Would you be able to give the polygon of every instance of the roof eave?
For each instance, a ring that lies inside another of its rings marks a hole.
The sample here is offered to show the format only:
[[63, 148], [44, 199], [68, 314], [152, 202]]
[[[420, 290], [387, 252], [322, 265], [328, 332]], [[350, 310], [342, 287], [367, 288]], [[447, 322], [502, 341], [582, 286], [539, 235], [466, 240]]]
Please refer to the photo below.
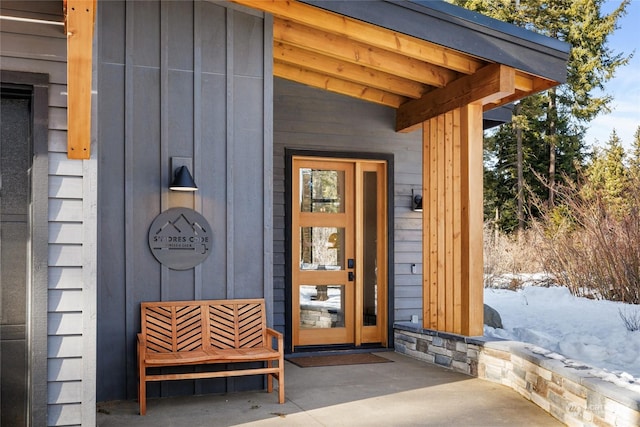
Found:
[[344, 1], [312, 0], [300, 0], [301, 2], [391, 30], [405, 34], [481, 58], [485, 60], [506, 65], [525, 72], [561, 83], [566, 83], [566, 65], [569, 55], [570, 45], [560, 41], [441, 1], [408, 1], [386, 0]]

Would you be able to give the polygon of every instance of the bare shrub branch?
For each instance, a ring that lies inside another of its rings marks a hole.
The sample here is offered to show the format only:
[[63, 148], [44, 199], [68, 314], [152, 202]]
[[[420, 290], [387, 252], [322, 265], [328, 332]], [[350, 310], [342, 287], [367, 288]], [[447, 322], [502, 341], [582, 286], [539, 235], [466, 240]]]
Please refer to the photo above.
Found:
[[541, 243], [537, 234], [526, 231], [519, 237], [509, 236], [502, 233], [496, 233], [489, 224], [485, 224], [484, 231], [484, 259], [485, 287], [519, 289], [523, 284], [520, 275], [526, 273], [538, 273], [544, 270], [538, 254]]
[[619, 314], [627, 330], [631, 332], [640, 331], [640, 309], [627, 309], [623, 310], [619, 308]]
[[549, 210], [539, 200], [537, 206], [542, 214], [541, 218], [533, 223], [532, 229], [538, 233], [544, 246], [540, 252], [543, 256], [543, 265], [546, 271], [553, 275], [559, 284], [568, 288], [574, 295], [640, 304], [640, 246], [640, 185], [631, 185], [627, 194], [627, 207], [624, 211], [618, 208], [614, 210], [597, 194], [585, 198], [578, 185], [572, 183], [557, 187], [557, 206]]

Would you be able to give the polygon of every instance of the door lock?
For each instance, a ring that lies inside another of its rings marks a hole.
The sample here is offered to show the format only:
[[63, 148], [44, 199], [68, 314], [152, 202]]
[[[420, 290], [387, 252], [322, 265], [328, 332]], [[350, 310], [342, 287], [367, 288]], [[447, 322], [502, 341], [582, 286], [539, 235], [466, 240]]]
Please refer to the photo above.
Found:
[[353, 269], [355, 264], [355, 263], [354, 259], [348, 259], [347, 267], [351, 269]]

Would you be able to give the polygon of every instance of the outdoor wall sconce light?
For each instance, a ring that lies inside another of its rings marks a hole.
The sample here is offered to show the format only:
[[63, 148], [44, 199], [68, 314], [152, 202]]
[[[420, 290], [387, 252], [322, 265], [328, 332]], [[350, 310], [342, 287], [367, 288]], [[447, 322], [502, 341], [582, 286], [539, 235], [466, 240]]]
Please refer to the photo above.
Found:
[[170, 190], [179, 191], [192, 192], [198, 190], [198, 188], [187, 166], [183, 165], [175, 169], [175, 173], [174, 178], [170, 186]]
[[411, 209], [414, 211], [418, 212], [422, 212], [423, 210], [423, 204], [422, 195], [420, 194], [415, 194], [413, 189], [412, 188], [411, 203]]

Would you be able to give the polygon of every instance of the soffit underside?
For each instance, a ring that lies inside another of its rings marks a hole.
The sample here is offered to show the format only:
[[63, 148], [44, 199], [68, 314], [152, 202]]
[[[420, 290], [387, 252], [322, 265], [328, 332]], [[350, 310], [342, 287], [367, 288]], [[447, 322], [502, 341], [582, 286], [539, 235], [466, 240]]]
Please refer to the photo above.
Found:
[[[558, 84], [559, 83], [513, 68], [511, 73], [496, 75], [498, 69], [505, 71], [503, 66], [423, 40], [294, 1], [232, 0], [236, 3], [273, 14], [273, 63], [275, 76], [397, 109], [399, 116], [409, 115], [414, 119], [404, 120], [399, 117], [396, 127], [399, 132], [416, 128], [415, 120], [431, 114], [439, 114], [443, 108], [433, 104], [446, 103], [449, 107], [457, 103], [482, 102], [485, 111], [504, 105]], [[492, 94], [482, 88], [505, 75], [512, 81], [497, 85], [500, 89]], [[481, 99], [472, 99], [462, 93], [475, 91]], [[494, 74], [487, 73], [490, 68]]]

